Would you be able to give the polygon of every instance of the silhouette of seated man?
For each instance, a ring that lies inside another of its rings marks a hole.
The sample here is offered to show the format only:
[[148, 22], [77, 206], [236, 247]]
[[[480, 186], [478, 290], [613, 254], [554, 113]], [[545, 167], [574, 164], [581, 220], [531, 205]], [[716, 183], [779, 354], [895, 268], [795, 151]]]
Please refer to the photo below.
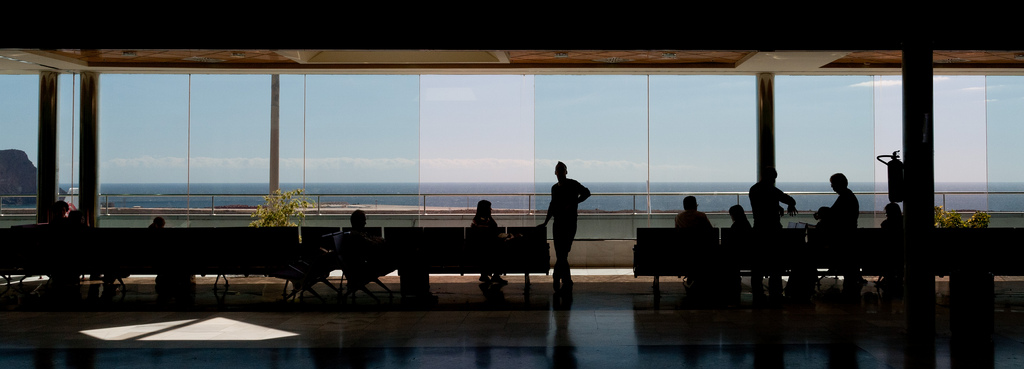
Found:
[[[698, 298], [703, 302], [713, 302], [707, 299], [713, 297], [713, 293], [721, 292], [722, 271], [721, 258], [716, 247], [708, 248], [703, 239], [688, 239], [683, 242], [696, 242], [697, 248], [692, 249], [691, 256], [695, 256], [702, 260], [697, 263], [698, 267], [687, 273], [687, 296]], [[695, 196], [686, 196], [683, 201], [684, 211], [675, 216], [675, 228], [690, 230], [711, 230], [714, 229], [706, 214], [697, 210], [698, 206]], [[697, 235], [693, 234], [686, 237]]]
[[706, 214], [697, 210], [698, 206], [695, 196], [686, 196], [683, 201], [683, 205], [684, 211], [677, 214], [675, 218], [675, 228], [698, 229], [709, 229], [713, 228]]
[[893, 202], [886, 205], [884, 208], [886, 219], [881, 222], [880, 226], [885, 232], [885, 237], [882, 245], [878, 245], [879, 249], [878, 254], [886, 261], [882, 275], [875, 283], [876, 288], [880, 288], [885, 292], [883, 296], [902, 296], [903, 274], [903, 251], [902, 247], [903, 233], [903, 216], [902, 211], [898, 203]]
[[51, 227], [64, 227], [69, 225], [68, 216], [70, 209], [69, 205], [64, 200], [58, 200], [51, 205], [48, 211], [48, 222], [44, 225]]
[[[48, 210], [48, 222], [38, 226], [52, 229], [52, 232], [59, 235], [57, 239], [63, 240], [50, 246], [56, 247], [51, 252], [62, 254], [70, 250], [76, 240], [72, 239], [74, 235], [66, 232], [78, 227], [68, 218], [70, 210], [69, 204], [62, 200], [58, 200], [52, 204]], [[52, 295], [58, 298], [72, 300], [76, 300], [81, 297], [78, 290], [80, 285], [79, 275], [74, 272], [70, 272], [63, 270], [56, 270], [49, 274], [48, 288], [52, 289], [54, 293]]]
[[342, 243], [342, 250], [339, 250], [342, 257], [342, 267], [348, 281], [350, 291], [361, 289], [365, 290], [365, 284], [377, 281], [378, 277], [386, 275], [397, 269], [397, 263], [394, 259], [394, 255], [390, 252], [384, 240], [380, 237], [370, 234], [365, 227], [367, 222], [365, 213], [361, 210], [355, 210], [350, 217], [352, 229], [344, 235]]

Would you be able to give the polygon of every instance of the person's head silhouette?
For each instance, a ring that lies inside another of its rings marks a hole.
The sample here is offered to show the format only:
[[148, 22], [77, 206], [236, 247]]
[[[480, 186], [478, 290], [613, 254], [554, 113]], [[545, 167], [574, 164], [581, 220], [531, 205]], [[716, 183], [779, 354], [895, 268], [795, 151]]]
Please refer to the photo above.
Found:
[[697, 203], [696, 198], [693, 196], [688, 196], [684, 198], [683, 203], [683, 208], [688, 211], [691, 210], [696, 210], [698, 206]]
[[68, 216], [70, 208], [67, 202], [62, 200], [58, 200], [52, 204], [50, 209], [49, 216], [49, 223], [56, 223], [63, 222]]
[[848, 181], [844, 174], [840, 173], [834, 173], [830, 178], [830, 183], [833, 190], [838, 192], [839, 190], [848, 189]]
[[902, 216], [902, 211], [898, 203], [888, 203], [884, 208], [885, 213], [887, 218], [898, 218]]
[[733, 221], [737, 221], [741, 219], [746, 220], [746, 216], [743, 207], [740, 205], [734, 205], [729, 208], [729, 212], [730, 216]]
[[761, 176], [762, 176], [761, 181], [769, 183], [775, 183], [778, 176], [776, 169], [773, 167], [767, 167], [763, 168]]
[[476, 218], [487, 218], [491, 216], [492, 209], [491, 208], [491, 202], [487, 200], [480, 200], [477, 207], [476, 214]]
[[555, 173], [559, 180], [560, 181], [565, 179], [567, 175], [567, 166], [562, 162], [560, 161], [556, 164], [555, 169]]
[[355, 210], [351, 215], [350, 220], [352, 227], [357, 229], [361, 229], [365, 227], [367, 221], [365, 213], [361, 210]]

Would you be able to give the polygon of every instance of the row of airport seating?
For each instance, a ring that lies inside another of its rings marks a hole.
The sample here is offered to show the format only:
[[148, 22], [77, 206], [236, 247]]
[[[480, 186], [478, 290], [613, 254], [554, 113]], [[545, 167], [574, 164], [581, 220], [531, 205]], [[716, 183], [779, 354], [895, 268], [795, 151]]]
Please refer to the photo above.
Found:
[[[878, 275], [903, 267], [904, 244], [902, 233], [878, 228], [861, 228], [840, 233], [811, 228], [785, 228], [767, 234], [723, 228], [702, 230], [663, 228], [638, 228], [634, 254], [633, 270], [635, 276], [674, 276], [679, 277], [722, 269], [748, 274], [755, 269], [773, 269], [788, 273], [795, 268], [810, 268], [825, 271], [848, 265], [858, 268], [866, 275]], [[996, 275], [1024, 275], [1024, 267], [1009, 255], [1015, 255], [1016, 241], [1024, 235], [1024, 229], [1006, 228], [982, 229], [934, 229], [928, 234], [914, 239], [917, 256], [936, 276], [947, 276], [963, 270], [979, 271]]]
[[[111, 275], [181, 273], [200, 275], [266, 275], [287, 267], [290, 263], [313, 253], [323, 245], [318, 241], [322, 236], [341, 231], [338, 227], [269, 228], [230, 227], [226, 228], [71, 228], [38, 226], [0, 229], [0, 274], [10, 282], [12, 276], [48, 275], [57, 272], [82, 275], [113, 274]], [[367, 232], [383, 237], [403, 267], [432, 274], [443, 273], [463, 274], [480, 273], [486, 257], [500, 257], [502, 273], [547, 273], [549, 269], [549, 255], [545, 228], [521, 227], [480, 229], [456, 227], [369, 227]], [[510, 241], [498, 244], [500, 255], [482, 251], [484, 244], [475, 240], [497, 238], [499, 233], [515, 235]]]

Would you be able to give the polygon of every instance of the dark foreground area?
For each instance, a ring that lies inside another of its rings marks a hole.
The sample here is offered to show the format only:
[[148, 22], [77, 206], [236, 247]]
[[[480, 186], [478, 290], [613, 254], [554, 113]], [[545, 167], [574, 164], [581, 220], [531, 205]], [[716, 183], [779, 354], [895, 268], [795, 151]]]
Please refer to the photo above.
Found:
[[754, 306], [747, 283], [737, 305], [710, 307], [688, 298], [679, 278], [662, 278], [660, 298], [653, 295], [651, 278], [635, 278], [626, 271], [586, 275], [581, 270], [571, 294], [553, 295], [550, 276], [533, 276], [529, 290], [521, 276], [508, 276], [509, 285], [488, 285], [477, 282], [475, 276], [431, 276], [431, 296], [401, 298], [398, 276], [383, 277], [382, 281], [395, 292], [391, 297], [378, 286], [370, 285], [378, 301], [361, 292], [342, 302], [326, 285], [315, 288], [324, 300], [307, 295], [302, 299], [282, 300], [283, 282], [272, 278], [231, 277], [226, 290], [222, 284], [214, 289], [212, 277], [198, 277], [192, 294], [167, 298], [157, 295], [153, 277], [125, 278], [125, 289], [105, 294], [100, 282], [84, 281], [77, 297], [50, 295], [43, 279], [27, 279], [21, 286], [13, 285], [0, 298], [0, 367], [7, 368], [231, 368], [351, 367], [356, 368], [466, 368], [602, 367], [799, 368], [1018, 368], [1024, 366], [1024, 281], [996, 278], [996, 333], [988, 340], [959, 340], [948, 331], [948, 293], [943, 280], [937, 280], [936, 338], [927, 342], [911, 342], [905, 337], [902, 300], [880, 297], [869, 282], [859, 303], [843, 303], [830, 298], [842, 282], [826, 278], [812, 303]]

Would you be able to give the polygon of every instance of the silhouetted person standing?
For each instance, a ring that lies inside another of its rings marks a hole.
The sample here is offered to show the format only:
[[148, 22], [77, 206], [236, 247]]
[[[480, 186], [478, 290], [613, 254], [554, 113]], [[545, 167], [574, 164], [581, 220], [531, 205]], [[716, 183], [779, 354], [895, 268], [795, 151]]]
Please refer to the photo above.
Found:
[[551, 199], [545, 220], [540, 226], [545, 227], [552, 218], [556, 220], [552, 230], [553, 234], [556, 259], [553, 275], [553, 284], [556, 292], [564, 290], [571, 291], [572, 283], [568, 255], [571, 249], [577, 229], [578, 204], [590, 197], [591, 193], [587, 188], [575, 180], [567, 178], [567, 167], [563, 162], [558, 162], [555, 167], [555, 174], [559, 181], [551, 187]]
[[[748, 194], [754, 221], [753, 226], [755, 240], [762, 246], [754, 249], [761, 252], [753, 258], [762, 263], [766, 260], [773, 259], [777, 260], [777, 244], [781, 238], [781, 216], [784, 212], [779, 203], [788, 205], [786, 211], [791, 215], [796, 215], [795, 200], [776, 187], [777, 171], [773, 168], [763, 168], [761, 180], [751, 187]], [[766, 269], [752, 270], [751, 285], [755, 303], [763, 303], [765, 299], [762, 283], [762, 276], [769, 275], [769, 293], [774, 300], [778, 300], [782, 293], [781, 271], [773, 266]]]
[[843, 173], [836, 173], [831, 176], [829, 180], [832, 188], [838, 195], [828, 214], [831, 231], [836, 233], [831, 236], [840, 259], [845, 262], [841, 264], [840, 273], [844, 276], [843, 289], [844, 299], [852, 302], [859, 300], [862, 279], [858, 265], [848, 263], [853, 260], [852, 250], [856, 250], [856, 245], [851, 244], [852, 234], [857, 229], [857, 220], [859, 216], [859, 202], [855, 195], [848, 187], [848, 180]]
[[791, 216], [796, 214], [795, 201], [792, 197], [775, 187], [775, 182], [777, 178], [777, 171], [773, 168], [765, 168], [763, 171], [761, 181], [753, 185], [750, 189], [748, 195], [751, 203], [752, 213], [754, 221], [753, 226], [754, 229], [778, 229], [782, 228], [781, 221], [781, 217], [783, 210], [779, 204], [782, 203], [788, 205], [786, 210]]

